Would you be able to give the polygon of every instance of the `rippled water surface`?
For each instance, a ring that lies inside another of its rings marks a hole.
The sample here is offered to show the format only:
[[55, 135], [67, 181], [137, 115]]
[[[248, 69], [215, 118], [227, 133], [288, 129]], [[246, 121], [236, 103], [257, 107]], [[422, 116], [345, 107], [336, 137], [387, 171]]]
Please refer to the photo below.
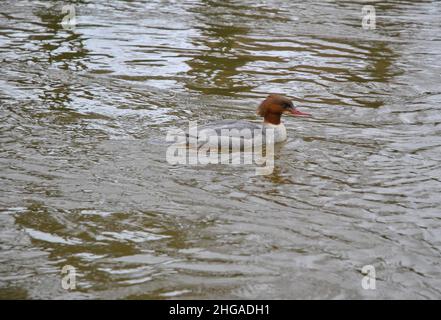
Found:
[[[61, 2], [1, 0], [0, 6], [0, 296], [4, 298], [101, 298], [281, 298], [286, 299], [341, 298], [441, 298], [441, 1], [371, 1], [377, 12], [376, 30], [364, 30], [361, 26], [363, 1], [214, 1], [65, 1]], [[166, 130], [186, 127], [189, 120], [203, 122], [222, 119], [259, 119], [254, 112], [257, 105], [270, 92], [284, 93], [314, 117], [309, 119], [285, 119], [289, 140], [277, 146], [274, 173], [256, 177], [254, 167], [220, 165], [198, 166], [167, 164]], [[63, 290], [61, 269], [67, 264], [77, 269], [77, 289]], [[361, 268], [367, 264], [376, 267], [376, 290], [363, 290]], [[61, 26], [63, 5], [74, 4], [78, 23], [72, 31]]]

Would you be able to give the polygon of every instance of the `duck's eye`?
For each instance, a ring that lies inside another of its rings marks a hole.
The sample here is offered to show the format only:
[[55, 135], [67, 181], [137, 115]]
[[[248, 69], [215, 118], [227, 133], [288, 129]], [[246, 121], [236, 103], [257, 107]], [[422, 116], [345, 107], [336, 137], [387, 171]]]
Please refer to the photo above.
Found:
[[291, 105], [288, 103], [283, 103], [283, 108], [287, 109], [291, 108]]

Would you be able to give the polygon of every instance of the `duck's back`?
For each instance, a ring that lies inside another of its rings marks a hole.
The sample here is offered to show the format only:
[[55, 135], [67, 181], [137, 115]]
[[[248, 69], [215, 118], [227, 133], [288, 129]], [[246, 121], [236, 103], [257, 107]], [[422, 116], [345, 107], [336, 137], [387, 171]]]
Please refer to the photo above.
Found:
[[219, 121], [213, 122], [198, 127], [194, 131], [190, 129], [187, 135], [187, 143], [192, 146], [193, 146], [191, 139], [193, 137], [197, 139], [192, 141], [199, 147], [207, 143], [211, 146], [219, 148], [226, 146], [231, 150], [243, 147], [245, 143], [253, 143], [261, 144], [264, 142], [265, 130], [262, 130], [262, 125], [243, 120], [223, 120]]
[[243, 136], [246, 132], [242, 130], [249, 130], [252, 138], [256, 132], [262, 135], [262, 125], [243, 120], [222, 120], [214, 122], [198, 127], [198, 133], [205, 131], [206, 132], [211, 131], [211, 132], [215, 131], [218, 136], [225, 135], [233, 137], [239, 137]]

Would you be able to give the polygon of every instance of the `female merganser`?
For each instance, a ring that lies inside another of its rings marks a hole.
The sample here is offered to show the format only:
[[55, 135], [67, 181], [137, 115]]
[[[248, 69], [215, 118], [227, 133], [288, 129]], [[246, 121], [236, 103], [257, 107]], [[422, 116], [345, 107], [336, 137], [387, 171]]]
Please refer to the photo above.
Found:
[[[302, 112], [296, 109], [290, 99], [281, 95], [275, 94], [270, 94], [259, 106], [257, 110], [257, 114], [264, 118], [263, 123], [259, 124], [243, 120], [224, 120], [211, 123], [205, 125], [197, 128], [197, 131], [191, 132], [186, 136], [190, 138], [193, 137], [199, 139], [196, 145], [201, 146], [201, 140], [208, 141], [213, 135], [221, 138], [216, 142], [217, 145], [221, 145], [222, 140], [229, 140], [229, 144], [238, 145], [242, 146], [247, 139], [254, 139], [257, 132], [261, 137], [265, 136], [267, 129], [273, 129], [274, 134], [273, 141], [277, 143], [287, 139], [286, 129], [284, 125], [281, 121], [282, 114], [298, 117], [308, 117], [310, 114]], [[250, 136], [244, 138], [244, 133], [244, 132], [250, 132]], [[238, 140], [235, 143], [234, 139]]]

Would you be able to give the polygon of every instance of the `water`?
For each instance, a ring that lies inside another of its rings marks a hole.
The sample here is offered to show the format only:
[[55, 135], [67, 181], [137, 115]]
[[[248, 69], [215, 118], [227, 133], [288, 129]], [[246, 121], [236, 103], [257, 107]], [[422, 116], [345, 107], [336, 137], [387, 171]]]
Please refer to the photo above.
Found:
[[[51, 299], [196, 298], [277, 298], [288, 299], [333, 298], [414, 299], [441, 298], [441, 196], [441, 86], [441, 1], [372, 1], [377, 13], [376, 30], [365, 30], [361, 27], [362, 1], [74, 1], [78, 21], [74, 30], [62, 29], [62, 7], [69, 2], [17, 1], [8, 0], [0, 2], [0, 141], [0, 297], [5, 298]], [[189, 120], [203, 122], [222, 119], [258, 119], [254, 113], [256, 106], [270, 91], [289, 95], [301, 109], [315, 115], [310, 119], [285, 119], [289, 139], [277, 147], [274, 173], [256, 177], [254, 167], [221, 165], [199, 166], [169, 165], [165, 159], [167, 130], [186, 127]], [[77, 269], [76, 290], [62, 289], [62, 268], [69, 264]], [[376, 290], [363, 290], [361, 283], [365, 264], [376, 268]]]

